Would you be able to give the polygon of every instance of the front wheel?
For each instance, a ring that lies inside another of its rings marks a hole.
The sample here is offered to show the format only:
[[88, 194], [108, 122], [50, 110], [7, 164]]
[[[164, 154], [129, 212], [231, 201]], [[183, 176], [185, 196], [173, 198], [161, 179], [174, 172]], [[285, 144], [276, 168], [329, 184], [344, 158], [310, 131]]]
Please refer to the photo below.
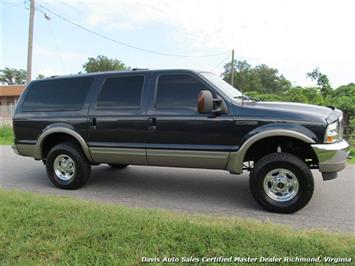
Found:
[[250, 174], [249, 186], [253, 196], [260, 205], [267, 210], [280, 213], [293, 213], [303, 208], [310, 200], [313, 194], [314, 188], [314, 183], [312, 174], [308, 166], [299, 158], [294, 155], [280, 152], [281, 153], [273, 153], [265, 156], [258, 161]]

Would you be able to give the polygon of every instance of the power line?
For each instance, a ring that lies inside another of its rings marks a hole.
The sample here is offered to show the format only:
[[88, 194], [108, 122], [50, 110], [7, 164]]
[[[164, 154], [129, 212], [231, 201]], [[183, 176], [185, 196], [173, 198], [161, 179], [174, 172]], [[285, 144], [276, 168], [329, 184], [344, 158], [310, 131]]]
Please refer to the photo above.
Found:
[[193, 58], [214, 57], [224, 55], [230, 51], [226, 52], [204, 55], [188, 55], [176, 54], [161, 52], [144, 48], [143, 48], [136, 46], [120, 41], [116, 40], [112, 38], [97, 32], [89, 28], [83, 26], [55, 12], [54, 12], [40, 4], [36, 4], [42, 9], [42, 12], [44, 10], [49, 13], [83, 30], [99, 37], [115, 43], [119, 45], [138, 50], [143, 52], [160, 55], [163, 56], [178, 57]]
[[[186, 35], [182, 37], [185, 39], [188, 39], [202, 42], [201, 41], [205, 42], [209, 39], [205, 38], [208, 36], [204, 36], [199, 32], [200, 33], [194, 32], [194, 36], [185, 34]], [[63, 4], [72, 9], [72, 10], [79, 11], [71, 5], [65, 2], [61, 2], [61, 4]], [[177, 22], [173, 22], [171, 21], [168, 23], [176, 27], [178, 27], [180, 24]], [[166, 24], [162, 21], [155, 21], [155, 23], [159, 25], [166, 26]], [[77, 2], [82, 4], [85, 2]], [[227, 50], [226, 53], [228, 53]], [[223, 54], [221, 53], [220, 53], [221, 55]]]
[[[204, 36], [199, 32], [200, 33], [194, 32], [194, 36], [190, 35], [186, 35], [182, 37], [185, 39], [188, 39], [200, 41], [207, 41], [207, 36]], [[59, 3], [62, 4], [63, 4], [68, 7], [72, 10], [78, 12], [78, 9], [75, 8], [71, 5], [63, 1]], [[169, 21], [169, 24], [175, 26], [175, 27], [180, 26], [180, 23], [178, 22]], [[159, 25], [166, 26], [166, 25], [167, 24], [162, 21], [155, 21], [154, 23]], [[85, 4], [85, 2], [79, 1], [75, 1], [80, 4]]]
[[217, 64], [219, 65], [217, 65], [213, 68], [210, 70], [212, 72], [216, 70], [218, 68], [223, 64], [226, 63], [227, 59], [228, 60], [230, 56], [228, 53], [227, 57], [223, 58], [224, 59]]

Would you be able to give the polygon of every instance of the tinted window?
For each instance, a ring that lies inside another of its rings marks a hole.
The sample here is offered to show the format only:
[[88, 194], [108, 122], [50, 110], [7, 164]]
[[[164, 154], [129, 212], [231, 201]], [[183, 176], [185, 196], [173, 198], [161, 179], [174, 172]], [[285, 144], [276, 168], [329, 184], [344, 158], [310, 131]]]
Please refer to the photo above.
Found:
[[170, 74], [168, 75], [161, 75], [158, 81], [156, 101], [156, 108], [178, 108], [189, 109], [197, 111], [197, 102], [198, 96], [200, 91], [207, 88], [198, 80], [194, 77], [190, 75], [182, 74]]
[[105, 82], [98, 99], [97, 103], [97, 107], [106, 108], [127, 108], [138, 107], [140, 106], [142, 89], [143, 88], [144, 76], [131, 76], [129, 77], [122, 77], [108, 78]]
[[81, 108], [85, 102], [85, 98], [94, 78], [92, 77], [83, 77], [81, 78], [74, 78], [60, 79], [46, 80], [35, 82], [30, 85], [29, 91], [24, 101], [23, 107], [23, 111], [57, 110], [77, 110]]

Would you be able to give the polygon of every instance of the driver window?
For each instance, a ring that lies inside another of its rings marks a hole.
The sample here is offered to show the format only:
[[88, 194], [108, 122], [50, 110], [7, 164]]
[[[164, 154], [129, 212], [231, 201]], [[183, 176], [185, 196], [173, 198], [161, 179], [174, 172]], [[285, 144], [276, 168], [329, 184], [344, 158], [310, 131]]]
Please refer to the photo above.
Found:
[[206, 86], [202, 83], [196, 78], [191, 75], [185, 74], [164, 74], [159, 76], [157, 88], [156, 100], [155, 105], [156, 109], [188, 109], [197, 112], [197, 102], [198, 96], [201, 90], [207, 90]]

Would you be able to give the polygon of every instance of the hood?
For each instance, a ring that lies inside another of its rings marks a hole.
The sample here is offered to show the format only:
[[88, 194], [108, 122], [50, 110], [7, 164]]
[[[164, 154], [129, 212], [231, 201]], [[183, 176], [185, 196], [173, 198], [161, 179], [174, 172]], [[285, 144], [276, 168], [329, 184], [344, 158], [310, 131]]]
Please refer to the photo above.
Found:
[[341, 110], [334, 110], [330, 108], [326, 107], [308, 104], [295, 103], [287, 102], [263, 102], [245, 101], [243, 106], [253, 108], [256, 115], [258, 113], [264, 117], [266, 116], [275, 117], [275, 119], [280, 119], [311, 122], [326, 123], [324, 122], [330, 123], [338, 119], [341, 114]]

